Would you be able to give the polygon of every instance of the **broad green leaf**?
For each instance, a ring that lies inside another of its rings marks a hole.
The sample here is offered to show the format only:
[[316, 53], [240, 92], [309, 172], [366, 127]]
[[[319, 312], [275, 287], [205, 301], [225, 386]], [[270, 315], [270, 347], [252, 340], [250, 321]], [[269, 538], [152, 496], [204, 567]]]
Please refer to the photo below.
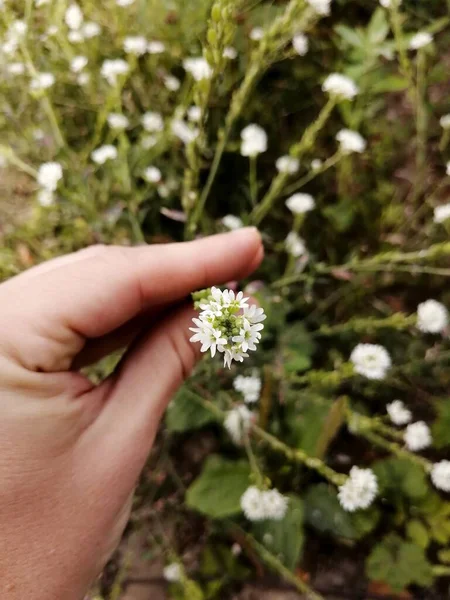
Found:
[[432, 427], [433, 445], [437, 448], [443, 448], [450, 445], [450, 399], [443, 400], [440, 400], [436, 403], [437, 417]]
[[315, 456], [322, 458], [326, 453], [329, 446], [339, 431], [345, 421], [346, 401], [344, 397], [341, 397], [335, 401], [330, 408], [323, 423], [321, 431], [316, 445]]
[[169, 431], [176, 432], [182, 432], [199, 428], [211, 422], [215, 421], [215, 416], [198, 402], [194, 401], [182, 388], [169, 405], [166, 414], [166, 425]]
[[390, 458], [378, 462], [372, 467], [377, 476], [380, 489], [380, 495], [391, 500], [401, 497], [406, 497], [413, 501], [417, 501], [425, 497], [429, 489], [424, 471], [420, 466], [406, 459]]
[[389, 92], [396, 92], [401, 91], [407, 89], [408, 85], [408, 81], [403, 77], [396, 75], [391, 75], [382, 78], [378, 78], [373, 84], [371, 88], [372, 93], [377, 94], [383, 94]]
[[297, 372], [307, 370], [311, 365], [311, 356], [315, 349], [315, 344], [311, 336], [302, 323], [297, 323], [288, 327], [282, 341], [283, 351], [283, 356], [284, 368], [289, 372]]
[[294, 446], [302, 449], [311, 455], [316, 455], [319, 440], [332, 405], [331, 399], [302, 392], [299, 392], [294, 402], [290, 403], [286, 411], [286, 423], [289, 434], [289, 443]]
[[250, 484], [250, 478], [251, 470], [249, 464], [245, 461], [231, 461], [224, 459], [217, 455], [213, 455], [207, 459], [201, 474], [190, 486], [186, 494], [186, 503], [188, 507], [212, 518], [224, 518], [236, 515], [241, 512], [240, 503], [240, 498]]
[[382, 7], [378, 7], [374, 12], [370, 22], [367, 29], [367, 36], [371, 44], [375, 46], [378, 45], [385, 40], [388, 34], [390, 28], [386, 18], [386, 12]]
[[421, 521], [415, 519], [408, 522], [406, 526], [406, 532], [409, 539], [421, 548], [426, 549], [430, 542], [430, 537], [426, 527]]
[[365, 39], [361, 32], [352, 28], [348, 27], [344, 25], [337, 25], [334, 29], [339, 36], [347, 43], [351, 46], [362, 48], [364, 44]]

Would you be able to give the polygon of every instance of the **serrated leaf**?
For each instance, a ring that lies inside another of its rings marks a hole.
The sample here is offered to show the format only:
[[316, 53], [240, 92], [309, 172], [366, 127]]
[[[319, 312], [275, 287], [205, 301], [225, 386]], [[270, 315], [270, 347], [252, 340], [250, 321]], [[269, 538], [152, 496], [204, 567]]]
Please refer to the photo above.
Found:
[[206, 409], [202, 405], [191, 398], [189, 394], [185, 392], [182, 387], [168, 407], [165, 420], [168, 430], [172, 432], [182, 432], [203, 427], [205, 425], [216, 420], [214, 414]]
[[230, 461], [214, 454], [207, 459], [201, 474], [190, 486], [186, 494], [186, 503], [188, 507], [212, 518], [226, 518], [241, 513], [240, 500], [242, 495], [250, 484], [251, 469], [247, 461]]

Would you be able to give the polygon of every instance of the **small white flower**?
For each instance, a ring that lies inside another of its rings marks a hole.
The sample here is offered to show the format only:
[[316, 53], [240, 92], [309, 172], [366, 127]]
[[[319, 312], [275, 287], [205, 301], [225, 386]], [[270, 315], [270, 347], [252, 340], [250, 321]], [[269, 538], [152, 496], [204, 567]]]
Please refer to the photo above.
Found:
[[146, 150], [148, 150], [152, 148], [157, 144], [158, 140], [157, 136], [153, 135], [146, 135], [148, 136], [144, 136], [141, 140], [141, 146]]
[[223, 53], [223, 57], [229, 59], [229, 60], [233, 60], [237, 58], [238, 54], [237, 50], [234, 47], [228, 46], [226, 48], [225, 46]]
[[285, 204], [290, 211], [295, 214], [302, 214], [312, 210], [315, 208], [315, 201], [313, 197], [309, 194], [301, 193], [296, 193], [286, 200]]
[[438, 463], [434, 464], [431, 473], [431, 478], [433, 483], [437, 488], [446, 492], [450, 492], [450, 460], [443, 460]]
[[350, 471], [349, 477], [345, 483], [339, 487], [338, 498], [341, 505], [346, 511], [353, 512], [359, 509], [367, 509], [373, 503], [378, 491], [378, 484], [377, 479], [374, 473], [371, 469], [364, 469], [354, 466]]
[[292, 231], [287, 235], [285, 241], [285, 245], [286, 251], [294, 257], [297, 258], [305, 254], [306, 252], [306, 246], [304, 241], [296, 232]]
[[89, 83], [90, 79], [90, 74], [86, 72], [81, 72], [77, 77], [77, 81], [78, 85], [83, 86], [87, 85]]
[[243, 494], [240, 501], [241, 508], [246, 518], [251, 521], [260, 521], [265, 519], [265, 508], [263, 500], [263, 492], [255, 486], [250, 486]]
[[349, 154], [354, 152], [361, 153], [365, 151], [367, 144], [365, 139], [357, 132], [347, 129], [342, 129], [337, 133], [336, 138], [340, 145], [340, 151], [346, 154]]
[[448, 163], [447, 161], [446, 168], [446, 175], [449, 176], [450, 176], [450, 160]]
[[293, 47], [297, 54], [304, 57], [307, 53], [309, 48], [309, 42], [307, 36], [302, 33], [298, 33], [293, 37], [292, 42]]
[[82, 33], [83, 37], [87, 39], [91, 39], [98, 36], [101, 32], [101, 28], [100, 25], [95, 22], [86, 22], [82, 27]]
[[122, 114], [118, 113], [110, 113], [107, 117], [107, 121], [109, 126], [113, 129], [121, 130], [126, 129], [129, 125], [129, 121], [127, 117]]
[[35, 4], [36, 8], [38, 8], [42, 6], [46, 5], [50, 3], [50, 0], [35, 0]]
[[403, 0], [380, 0], [380, 5], [385, 8], [390, 8], [394, 6], [395, 6], [399, 7], [402, 1]]
[[76, 30], [80, 29], [84, 19], [82, 11], [77, 3], [70, 4], [65, 13], [65, 21], [70, 30]]
[[222, 223], [227, 229], [232, 230], [236, 230], [243, 227], [244, 225], [242, 221], [238, 216], [233, 215], [229, 214], [231, 215], [227, 215], [222, 218]]
[[320, 159], [313, 159], [311, 162], [311, 168], [313, 171], [317, 171], [321, 169], [323, 165], [323, 161]]
[[10, 75], [15, 75], [13, 76], [21, 75], [25, 73], [25, 64], [21, 62], [12, 62], [14, 63], [9, 63], [7, 66], [7, 70]]
[[183, 60], [183, 66], [186, 71], [191, 74], [196, 81], [200, 81], [204, 79], [209, 79], [212, 75], [212, 70], [205, 58], [201, 57], [191, 57]]
[[37, 200], [39, 204], [43, 207], [47, 207], [52, 205], [54, 202], [54, 196], [52, 191], [44, 188], [40, 190], [39, 191], [37, 195]]
[[141, 56], [147, 52], [148, 43], [145, 37], [141, 36], [129, 36], [124, 39], [123, 45], [124, 51], [128, 54], [132, 54], [137, 56]]
[[118, 6], [123, 7], [127, 7], [132, 5], [133, 3], [134, 5], [135, 0], [116, 0], [117, 7]]
[[55, 82], [55, 76], [51, 73], [44, 72], [42, 73], [37, 73], [33, 78], [30, 83], [30, 89], [33, 91], [39, 91], [43, 90], [48, 89], [53, 86]]
[[448, 324], [448, 312], [445, 306], [436, 300], [430, 299], [418, 305], [417, 312], [418, 319], [417, 326], [421, 331], [428, 333], [439, 333], [444, 331]]
[[224, 426], [230, 436], [235, 444], [238, 445], [242, 444], [251, 427], [254, 414], [245, 406], [243, 405], [235, 408], [227, 412], [224, 422]]
[[242, 552], [242, 548], [238, 543], [234, 543], [231, 548], [231, 552], [233, 556], [239, 556]]
[[351, 353], [350, 360], [353, 364], [355, 372], [368, 378], [368, 379], [379, 380], [384, 379], [388, 370], [391, 366], [391, 359], [389, 354], [383, 346], [374, 344], [358, 344]]
[[[163, 572], [163, 576], [165, 580], [171, 583], [175, 583], [181, 581], [182, 577], [182, 571], [181, 566], [177, 563], [172, 563], [164, 567]], [[129, 2], [130, 5], [135, 0], [120, 0], [116, 0], [120, 6], [127, 6], [127, 4], [119, 4], [119, 2]]]
[[160, 54], [164, 52], [165, 52], [166, 48], [165, 44], [161, 41], [153, 40], [148, 43], [147, 48], [147, 52], [150, 54]]
[[145, 130], [149, 132], [160, 132], [164, 130], [164, 122], [162, 117], [160, 113], [150, 111], [143, 114], [141, 118], [141, 122]]
[[239, 375], [234, 379], [233, 384], [234, 389], [239, 392], [244, 396], [244, 401], [248, 404], [254, 403], [258, 401], [260, 396], [261, 390], [261, 381], [260, 377], [256, 374], [250, 376], [245, 376]]
[[192, 122], [199, 122], [201, 117], [201, 112], [202, 114], [201, 108], [197, 106], [191, 106], [187, 111], [187, 115], [188, 119]]
[[285, 517], [288, 506], [288, 498], [275, 489], [262, 491], [262, 501], [265, 519], [280, 521]]
[[178, 91], [181, 85], [180, 80], [174, 76], [172, 75], [166, 75], [164, 78], [164, 84], [166, 88], [170, 91]]
[[264, 34], [264, 32], [263, 28], [259, 27], [254, 27], [250, 32], [249, 37], [254, 41], [259, 41], [263, 38]]
[[265, 152], [267, 149], [267, 134], [261, 127], [255, 124], [250, 124], [241, 131], [241, 137], [242, 141], [241, 148], [241, 152], [242, 156], [254, 157], [261, 153]]
[[68, 41], [73, 44], [78, 44], [83, 42], [85, 38], [82, 32], [82, 30], [70, 30], [67, 37]]
[[300, 165], [299, 159], [289, 156], [290, 155], [286, 155], [278, 158], [276, 162], [276, 166], [277, 170], [281, 173], [292, 174], [298, 172]]
[[193, 127], [181, 119], [173, 119], [171, 125], [171, 130], [173, 134], [185, 144], [187, 145], [195, 141], [199, 134], [199, 130]]
[[47, 36], [51, 37], [57, 34], [58, 30], [58, 29], [57, 25], [52, 25], [50, 26], [49, 26], [46, 32]]
[[158, 183], [160, 182], [162, 178], [162, 174], [160, 170], [156, 167], [152, 166], [150, 166], [145, 169], [143, 176], [146, 181], [150, 183]]
[[70, 70], [74, 73], [79, 73], [85, 68], [88, 63], [88, 61], [87, 57], [83, 56], [76, 56], [71, 60], [70, 65]]
[[307, 0], [307, 3], [317, 14], [325, 16], [330, 14], [331, 10], [331, 0]]
[[412, 418], [412, 414], [410, 410], [405, 407], [404, 403], [400, 400], [395, 400], [391, 403], [387, 404], [386, 408], [391, 421], [396, 425], [401, 426], [406, 424], [410, 422]]
[[435, 207], [434, 212], [434, 222], [437, 223], [441, 223], [445, 221], [449, 218], [450, 218], [450, 203], [449, 203]]
[[39, 167], [38, 172], [37, 181], [40, 186], [45, 189], [52, 192], [56, 190], [58, 183], [63, 177], [63, 172], [61, 164], [56, 162], [48, 162], [43, 164]]
[[412, 452], [419, 451], [431, 445], [432, 441], [430, 430], [426, 423], [422, 421], [418, 421], [407, 426], [404, 433], [404, 440], [407, 448]]
[[443, 115], [440, 119], [440, 124], [443, 129], [450, 129], [450, 114], [445, 114], [447, 115]]
[[117, 77], [125, 75], [129, 72], [129, 65], [125, 60], [121, 59], [106, 59], [103, 63], [101, 67], [101, 76], [105, 78], [110, 85], [116, 85], [117, 81]]
[[426, 46], [432, 43], [434, 37], [430, 33], [426, 32], [418, 32], [411, 38], [409, 44], [409, 48], [413, 50], [417, 50]]
[[354, 81], [345, 75], [335, 73], [328, 76], [325, 80], [322, 86], [323, 91], [340, 99], [353, 99], [358, 94], [359, 90]]
[[96, 149], [91, 153], [91, 157], [94, 162], [102, 166], [106, 161], [116, 159], [118, 154], [116, 146], [110, 145], [103, 145]]

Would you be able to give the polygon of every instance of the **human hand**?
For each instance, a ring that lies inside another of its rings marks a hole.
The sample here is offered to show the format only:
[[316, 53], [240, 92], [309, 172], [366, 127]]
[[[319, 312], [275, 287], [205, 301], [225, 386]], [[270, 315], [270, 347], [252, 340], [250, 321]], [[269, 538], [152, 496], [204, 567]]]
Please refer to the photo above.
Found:
[[[95, 247], [45, 263], [0, 285], [0, 597], [9, 600], [80, 600], [117, 545], [128, 517], [134, 487], [151, 448], [162, 413], [175, 390], [192, 369], [198, 357], [197, 345], [189, 344], [189, 326], [193, 311], [191, 307], [175, 305], [192, 291], [249, 275], [259, 264], [264, 252], [256, 229], [245, 229], [193, 242], [132, 248]], [[96, 387], [76, 369], [125, 346], [129, 347], [115, 374]]]

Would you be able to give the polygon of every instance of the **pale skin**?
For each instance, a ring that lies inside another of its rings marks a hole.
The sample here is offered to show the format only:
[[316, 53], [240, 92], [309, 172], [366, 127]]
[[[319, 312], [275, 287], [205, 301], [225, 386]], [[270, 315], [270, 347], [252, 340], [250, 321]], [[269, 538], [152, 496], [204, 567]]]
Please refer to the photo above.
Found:
[[[185, 300], [191, 291], [249, 276], [261, 262], [264, 252], [257, 230], [251, 228], [187, 243], [130, 248], [95, 247], [42, 264], [0, 285], [0, 597], [5, 600], [82, 600], [118, 543], [129, 515], [134, 488], [150, 451], [162, 415], [173, 393], [190, 373], [199, 357], [198, 348], [189, 342], [189, 328], [194, 311]], [[94, 385], [77, 370], [122, 347], [128, 348], [116, 372], [98, 386]]]

